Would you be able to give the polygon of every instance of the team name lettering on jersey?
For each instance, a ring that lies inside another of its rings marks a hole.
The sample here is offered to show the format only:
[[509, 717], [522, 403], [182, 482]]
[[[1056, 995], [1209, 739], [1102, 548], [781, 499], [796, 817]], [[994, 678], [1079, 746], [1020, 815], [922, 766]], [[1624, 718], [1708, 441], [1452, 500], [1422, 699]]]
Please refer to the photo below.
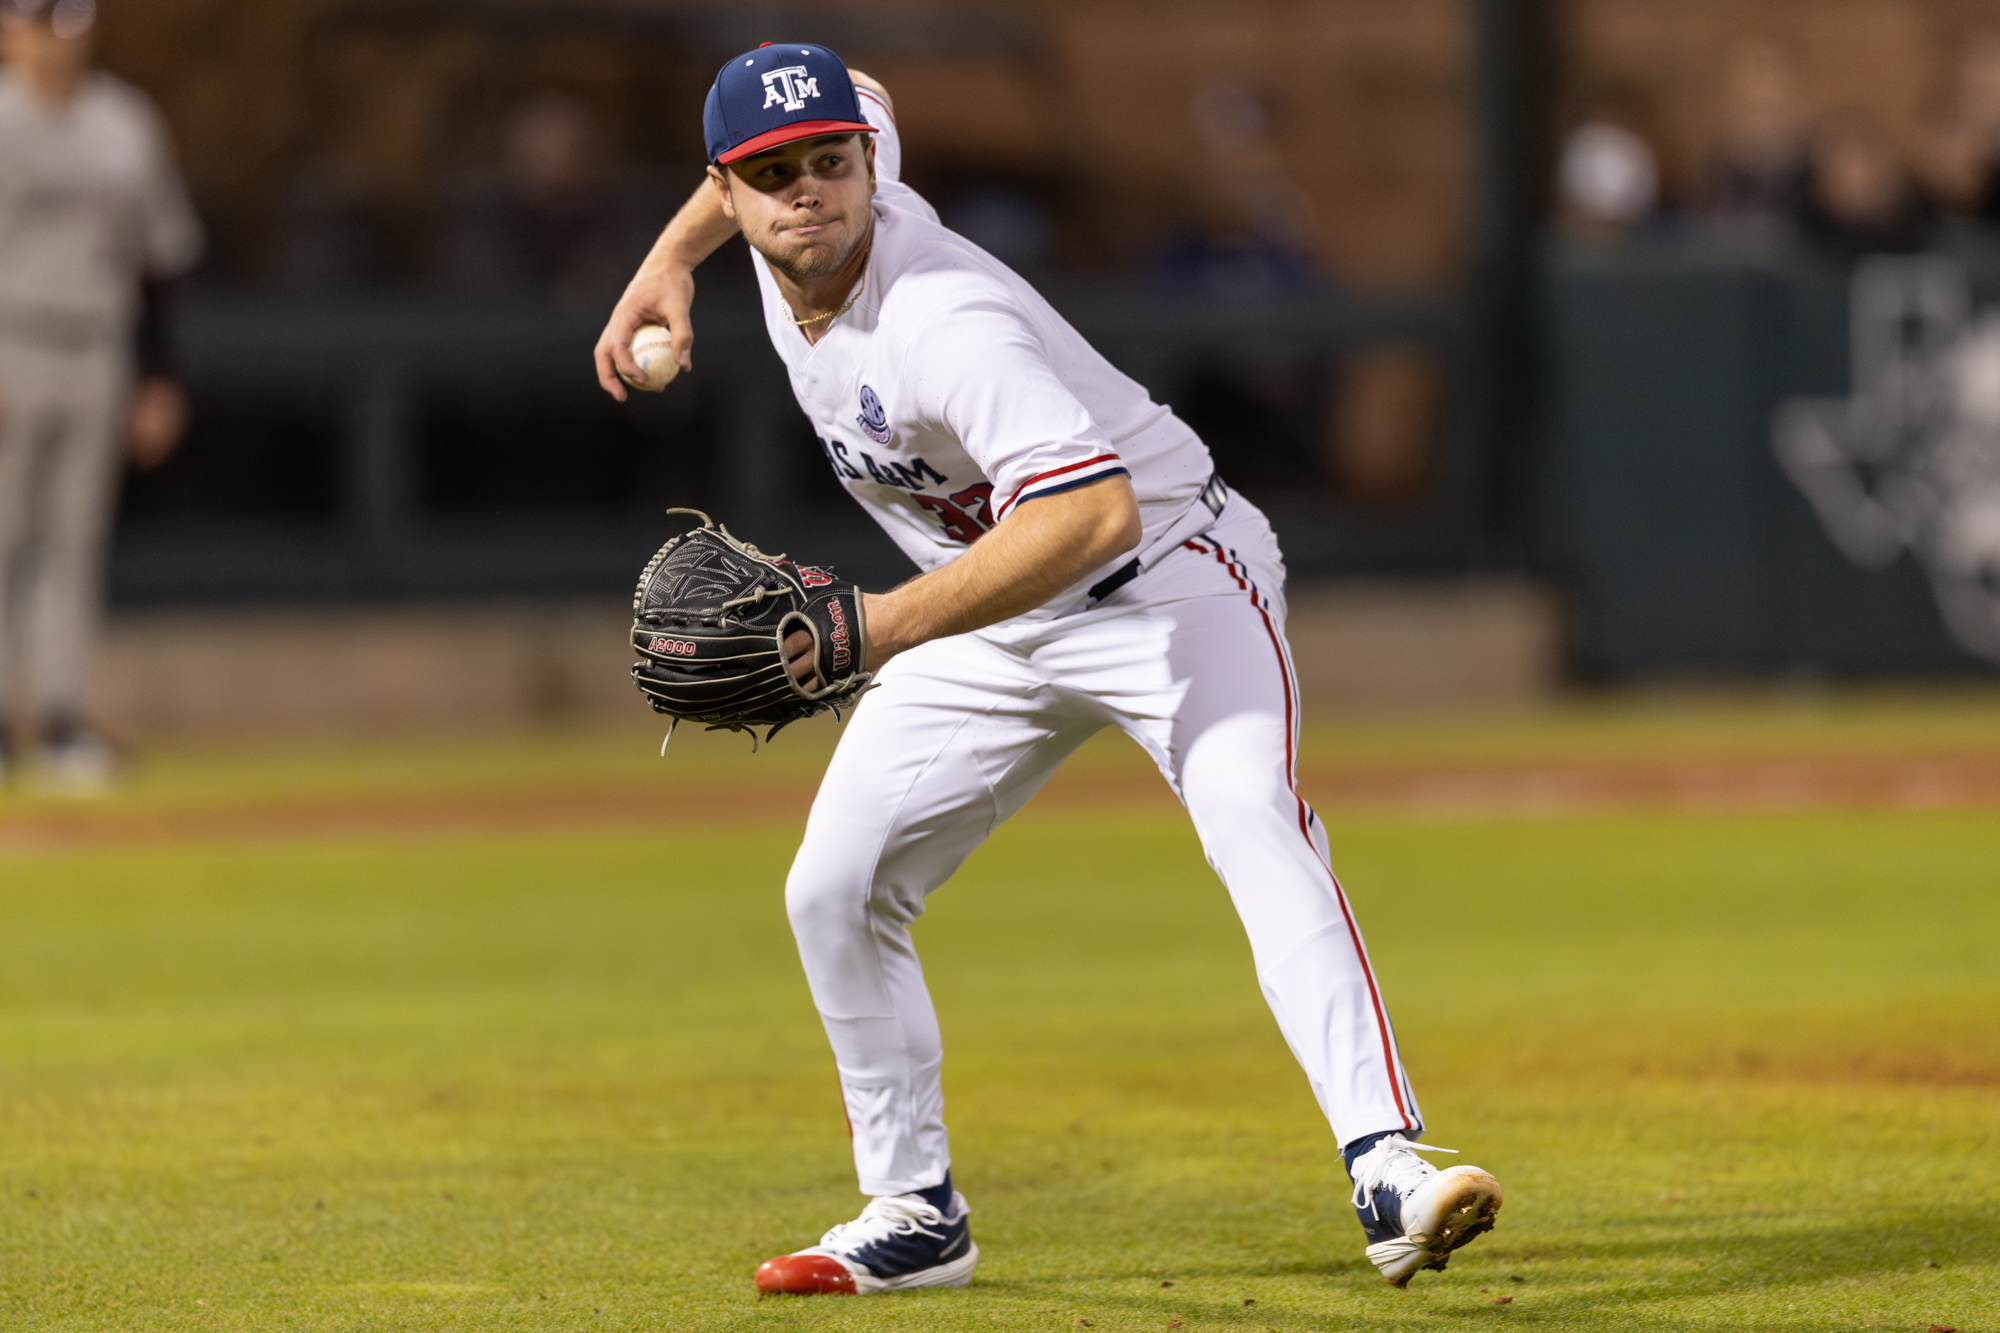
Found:
[[872, 456], [863, 450], [860, 456], [872, 479], [880, 484], [915, 491], [926, 486], [926, 478], [940, 486], [949, 485], [948, 478], [919, 457], [906, 464], [888, 460], [878, 465]]
[[858, 480], [864, 475], [849, 461], [846, 443], [837, 440], [829, 441], [821, 438], [822, 447], [837, 476], [845, 479]]
[[890, 458], [878, 462], [868, 451], [856, 451], [865, 472], [855, 467], [846, 442], [821, 438], [820, 442], [824, 453], [837, 476], [847, 480], [861, 480], [865, 477], [880, 485], [914, 491], [930, 486], [944, 488], [950, 485], [949, 477], [920, 456], [903, 463]]
[[[882, 486], [910, 492], [910, 500], [933, 517], [947, 539], [968, 546], [992, 528], [992, 483], [982, 482], [952, 492], [950, 478], [919, 455], [906, 462], [889, 459], [878, 462], [868, 451], [855, 451], [866, 473], [854, 466], [845, 442], [821, 439], [820, 443], [837, 476], [848, 481], [868, 479]], [[948, 498], [926, 492], [931, 487], [949, 492]]]

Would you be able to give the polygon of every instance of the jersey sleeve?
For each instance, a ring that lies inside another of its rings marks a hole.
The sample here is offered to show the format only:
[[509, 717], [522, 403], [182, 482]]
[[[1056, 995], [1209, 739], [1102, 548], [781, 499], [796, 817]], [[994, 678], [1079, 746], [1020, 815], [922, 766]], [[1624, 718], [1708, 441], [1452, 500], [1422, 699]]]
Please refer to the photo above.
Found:
[[1126, 464], [1053, 367], [1047, 349], [1026, 320], [997, 295], [991, 299], [957, 306], [946, 316], [933, 320], [911, 348], [909, 370], [921, 413], [953, 435], [994, 487], [989, 511], [997, 522], [1026, 502], [1129, 472]]
[[865, 120], [877, 130], [874, 136], [877, 195], [883, 201], [919, 214], [934, 222], [939, 220], [935, 209], [920, 195], [901, 181], [901, 148], [899, 131], [892, 111], [883, 99], [869, 89], [856, 85], [857, 98]]
[[144, 275], [151, 278], [167, 278], [181, 275], [192, 268], [201, 255], [203, 244], [202, 228], [182, 180], [164, 121], [148, 104], [138, 110], [146, 146], [144, 174], [138, 197], [139, 238]]

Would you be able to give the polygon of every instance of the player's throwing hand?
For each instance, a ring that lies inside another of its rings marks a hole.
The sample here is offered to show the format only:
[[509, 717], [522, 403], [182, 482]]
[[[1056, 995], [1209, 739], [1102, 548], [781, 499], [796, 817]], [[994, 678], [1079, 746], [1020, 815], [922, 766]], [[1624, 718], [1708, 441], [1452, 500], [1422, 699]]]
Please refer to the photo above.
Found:
[[671, 332], [671, 350], [682, 371], [690, 371], [693, 339], [691, 313], [694, 290], [693, 269], [737, 232], [737, 224], [724, 213], [712, 183], [703, 183], [660, 236], [618, 302], [595, 348], [595, 364], [600, 385], [621, 403], [627, 399], [627, 383], [641, 383], [646, 378], [631, 352], [634, 333], [647, 324], [662, 325]]
[[692, 330], [690, 313], [694, 290], [692, 275], [684, 269], [654, 266], [651, 256], [623, 293], [596, 345], [594, 354], [599, 384], [621, 403], [627, 399], [628, 383], [643, 383], [647, 377], [633, 356], [632, 343], [636, 331], [651, 323], [663, 326], [671, 332], [671, 352], [683, 372], [691, 369]]

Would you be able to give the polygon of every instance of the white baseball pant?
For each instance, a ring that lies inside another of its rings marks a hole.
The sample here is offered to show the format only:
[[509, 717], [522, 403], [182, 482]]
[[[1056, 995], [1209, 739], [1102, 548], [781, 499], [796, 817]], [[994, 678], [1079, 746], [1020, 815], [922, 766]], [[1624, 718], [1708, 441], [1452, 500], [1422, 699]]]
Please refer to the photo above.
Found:
[[928, 896], [1091, 735], [1108, 724], [1121, 728], [1149, 752], [1184, 805], [1245, 926], [1263, 993], [1341, 1145], [1382, 1130], [1418, 1131], [1422, 1123], [1352, 911], [1329, 865], [1324, 829], [1295, 789], [1296, 689], [1284, 637], [1283, 562], [1265, 516], [1236, 495], [1215, 525], [1093, 608], [1050, 621], [1014, 622], [924, 644], [893, 659], [847, 724], [816, 799], [787, 887], [787, 908], [810, 986], [836, 1057], [862, 1192], [894, 1195], [942, 1183], [950, 1163], [943, 1109], [940, 1030], [908, 928]]
[[121, 433], [131, 377], [123, 344], [113, 341], [66, 348], [0, 336], [0, 720], [13, 709], [14, 672], [25, 667], [40, 714], [80, 717], [88, 705], [92, 660], [101, 615], [103, 568], [119, 474]]

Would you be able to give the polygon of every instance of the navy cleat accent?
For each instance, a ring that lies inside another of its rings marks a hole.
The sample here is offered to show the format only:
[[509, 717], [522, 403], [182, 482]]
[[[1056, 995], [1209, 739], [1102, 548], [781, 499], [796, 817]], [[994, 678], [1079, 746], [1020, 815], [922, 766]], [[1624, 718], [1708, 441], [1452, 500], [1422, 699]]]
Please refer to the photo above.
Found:
[[1420, 1152], [1452, 1152], [1456, 1150], [1419, 1145], [1398, 1135], [1383, 1138], [1353, 1162], [1355, 1187], [1352, 1199], [1367, 1240], [1367, 1257], [1393, 1286], [1404, 1287], [1420, 1269], [1444, 1270], [1453, 1251], [1491, 1229], [1504, 1197], [1496, 1178], [1474, 1166], [1459, 1166], [1440, 1171], [1416, 1155]]
[[948, 1207], [941, 1208], [924, 1197], [937, 1191], [874, 1198], [854, 1221], [832, 1227], [815, 1247], [767, 1260], [756, 1272], [756, 1286], [761, 1293], [870, 1294], [927, 1287], [958, 1287], [968, 1284], [979, 1254], [969, 1232], [969, 1208], [963, 1196], [951, 1191]]

